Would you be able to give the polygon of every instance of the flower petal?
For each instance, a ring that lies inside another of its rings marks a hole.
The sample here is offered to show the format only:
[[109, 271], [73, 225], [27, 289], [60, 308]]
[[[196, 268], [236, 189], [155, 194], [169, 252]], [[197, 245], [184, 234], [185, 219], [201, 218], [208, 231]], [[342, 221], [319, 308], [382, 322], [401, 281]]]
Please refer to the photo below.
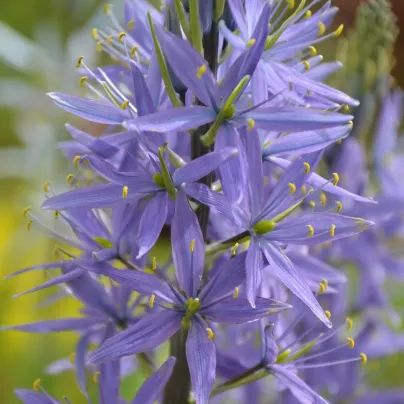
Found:
[[54, 399], [48, 395], [44, 393], [38, 392], [32, 390], [24, 389], [16, 389], [15, 393], [19, 400], [21, 400], [23, 404], [61, 404], [61, 402]]
[[1, 331], [10, 330], [27, 332], [36, 333], [47, 333], [69, 331], [78, 331], [86, 329], [103, 321], [102, 319], [98, 318], [66, 318], [62, 319], [42, 321], [34, 323], [20, 325], [10, 326], [6, 326], [0, 327]]
[[192, 388], [197, 404], [207, 404], [215, 380], [216, 372], [216, 350], [215, 345], [212, 339], [208, 338], [208, 334], [205, 326], [199, 319], [193, 319], [188, 335], [186, 343], [186, 355], [190, 373], [191, 376]]
[[262, 252], [259, 244], [255, 238], [251, 237], [249, 248], [248, 248], [245, 266], [246, 270], [246, 292], [248, 300], [253, 308], [255, 305], [255, 298], [257, 295], [259, 287], [261, 283], [262, 277], [263, 263]]

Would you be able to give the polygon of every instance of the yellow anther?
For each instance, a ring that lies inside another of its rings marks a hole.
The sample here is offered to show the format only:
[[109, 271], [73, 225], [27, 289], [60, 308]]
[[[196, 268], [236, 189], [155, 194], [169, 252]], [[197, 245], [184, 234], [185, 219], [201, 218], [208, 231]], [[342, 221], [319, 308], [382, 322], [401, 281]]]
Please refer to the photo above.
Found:
[[103, 48], [103, 44], [104, 42], [105, 41], [101, 40], [97, 42], [96, 45], [96, 51], [98, 52], [102, 52]]
[[153, 308], [155, 299], [155, 295], [153, 293], [150, 297], [149, 302], [149, 307], [152, 308]]
[[321, 281], [319, 284], [319, 293], [320, 295], [324, 293], [326, 291], [326, 287]]
[[34, 391], [39, 391], [40, 383], [41, 383], [41, 379], [39, 378], [34, 381], [32, 386]]
[[76, 359], [76, 354], [77, 353], [73, 352], [69, 355], [69, 362], [72, 364], [74, 364]]
[[295, 6], [295, 0], [287, 0], [288, 5], [289, 9], [293, 9]]
[[330, 319], [331, 319], [331, 312], [327, 310], [324, 312], [327, 318]]
[[192, 254], [194, 251], [196, 241], [194, 238], [192, 241], [191, 239], [189, 250]]
[[126, 110], [129, 104], [129, 100], [124, 100], [126, 101], [123, 101], [121, 105], [120, 104], [121, 109]]
[[82, 63], [82, 62], [84, 58], [83, 56], [79, 56], [77, 60], [76, 67], [77, 68], [81, 67]]
[[316, 203], [313, 201], [310, 201], [309, 205], [312, 209], [313, 208], [316, 206]]
[[59, 211], [55, 210], [53, 213], [55, 219], [58, 219], [59, 217]]
[[353, 325], [353, 320], [349, 317], [347, 317], [346, 320], [347, 329], [350, 330], [352, 329]]
[[311, 10], [307, 10], [305, 13], [305, 18], [307, 18], [307, 19], [311, 17], [312, 15], [312, 11]]
[[326, 27], [324, 23], [322, 22], [321, 21], [318, 25], [318, 35], [321, 36], [325, 33], [326, 29]]
[[94, 40], [98, 40], [99, 38], [98, 33], [98, 29], [96, 28], [92, 28], [91, 32], [92, 34], [92, 36]]
[[333, 176], [333, 180], [332, 182], [335, 187], [339, 182], [339, 177], [338, 173], [333, 173], [332, 176]]
[[137, 21], [133, 19], [129, 21], [128, 20], [127, 26], [128, 30], [133, 30], [135, 22]]
[[347, 343], [348, 342], [350, 349], [353, 349], [355, 345], [355, 343], [354, 339], [350, 338], [352, 337], [347, 337], [349, 338], [346, 338]]
[[86, 82], [88, 79], [88, 77], [86, 76], [82, 76], [79, 81], [79, 83], [80, 87], [84, 87]]
[[214, 334], [211, 328], [206, 328], [207, 334], [208, 332], [208, 337], [209, 339], [213, 339], [214, 338]]
[[239, 248], [239, 243], [234, 243], [236, 244], [232, 247], [231, 254], [233, 256], [235, 256], [237, 252], [238, 246]]
[[311, 167], [309, 163], [305, 162], [303, 164], [305, 169], [304, 171], [306, 175], [307, 174], [310, 172]]
[[248, 46], [246, 47], [251, 47], [256, 43], [256, 39], [254, 38], [252, 38], [248, 40], [246, 44]]
[[324, 206], [326, 205], [327, 201], [327, 197], [325, 193], [321, 193], [320, 196], [320, 203]]
[[23, 213], [24, 217], [27, 217], [28, 212], [31, 210], [31, 206], [27, 206], [29, 207], [24, 208]]
[[347, 105], [343, 105], [343, 111], [346, 112], [350, 112], [350, 107]]
[[117, 37], [118, 39], [118, 40], [122, 42], [123, 38], [127, 35], [126, 34], [125, 32], [120, 32]]
[[306, 185], [302, 185], [300, 189], [300, 190], [303, 195], [307, 193], [307, 189]]
[[344, 28], [344, 26], [345, 25], [341, 24], [334, 33], [333, 35], [335, 38], [340, 36], [340, 35], [342, 32]]
[[255, 125], [255, 120], [251, 118], [247, 118], [249, 119], [246, 119], [247, 125], [247, 130], [250, 131], [253, 129], [254, 129]]
[[332, 224], [329, 232], [330, 236], [333, 237], [335, 236], [335, 232], [336, 226], [335, 224]]
[[316, 56], [318, 52], [317, 53], [317, 49], [313, 46], [309, 46], [308, 49], [311, 56]]
[[77, 169], [79, 164], [79, 163], [82, 157], [82, 156], [77, 155], [77, 156], [74, 157], [73, 162], [74, 165]]
[[106, 39], [108, 45], [112, 45], [114, 39], [113, 35], [109, 35]]
[[49, 187], [51, 183], [50, 181], [46, 181], [43, 186], [43, 189], [45, 193], [48, 193], [49, 191]]
[[289, 192], [290, 194], [294, 194], [296, 191], [296, 185], [292, 183], [289, 183], [288, 186], [290, 188]]
[[124, 199], [127, 198], [128, 192], [128, 187], [126, 186], [125, 185], [122, 189], [122, 196]]
[[341, 139], [339, 139], [335, 142], [338, 144], [342, 144], [343, 140]]
[[321, 281], [326, 287], [327, 289], [329, 285], [327, 280], [326, 279], [322, 279], [322, 281]]
[[268, 176], [264, 176], [263, 180], [264, 186], [267, 186], [269, 184], [269, 180]]
[[99, 377], [101, 374], [102, 373], [98, 371], [94, 373], [92, 379], [93, 377], [93, 381], [98, 384], [99, 382]]
[[310, 64], [307, 60], [303, 60], [302, 62], [303, 66], [304, 64], [305, 70], [309, 70], [310, 68]]
[[239, 294], [239, 287], [236, 287], [234, 291], [233, 298], [236, 299], [238, 298]]
[[152, 270], [155, 271], [156, 271], [157, 267], [157, 260], [156, 256], [153, 256], [152, 259]]
[[201, 79], [202, 76], [206, 73], [207, 69], [206, 65], [202, 65], [197, 68], [197, 78], [200, 79]]
[[343, 208], [343, 204], [339, 201], [336, 202], [337, 208], [337, 213], [341, 212], [342, 208]]
[[74, 175], [72, 174], [68, 174], [66, 177], [66, 181], [70, 186], [74, 177]]
[[312, 225], [308, 225], [306, 226], [308, 229], [307, 237], [308, 235], [308, 237], [312, 237], [314, 234], [314, 227]]
[[351, 126], [353, 126], [353, 121], [351, 120], [347, 123]]
[[130, 51], [130, 56], [133, 58], [135, 56], [138, 49], [138, 46], [133, 46]]
[[109, 14], [111, 10], [111, 8], [114, 6], [111, 4], [106, 4], [105, 6], [104, 4], [103, 10], [105, 14]]
[[361, 353], [360, 356], [362, 364], [365, 365], [367, 362], [367, 355], [363, 353]]

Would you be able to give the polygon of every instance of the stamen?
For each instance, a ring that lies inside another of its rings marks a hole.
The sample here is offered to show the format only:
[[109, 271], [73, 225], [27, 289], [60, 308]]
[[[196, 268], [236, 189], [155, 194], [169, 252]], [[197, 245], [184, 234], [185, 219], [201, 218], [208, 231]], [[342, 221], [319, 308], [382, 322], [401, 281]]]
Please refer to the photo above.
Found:
[[234, 291], [233, 298], [236, 299], [238, 298], [239, 294], [239, 287], [236, 287]]
[[98, 371], [94, 373], [93, 376], [93, 380], [97, 385], [99, 382], [99, 377], [101, 374], [102, 373]]
[[325, 284], [323, 282], [319, 282], [319, 293], [320, 295], [324, 293], [325, 292], [327, 288]]
[[126, 110], [129, 104], [129, 100], [124, 100], [126, 101], [123, 101], [121, 105], [120, 104], [121, 109]]
[[345, 104], [346, 105], [342, 105], [344, 106], [342, 107], [344, 112], [348, 112], [346, 113], [350, 112], [350, 107], [349, 106]]
[[157, 267], [157, 260], [156, 256], [153, 256], [152, 259], [152, 271], [156, 271]]
[[322, 192], [320, 195], [320, 203], [324, 206], [325, 206], [327, 202], [327, 198], [326, 194]]
[[322, 283], [326, 286], [327, 289], [329, 285], [327, 280], [326, 279], [322, 279]]
[[333, 176], [333, 180], [332, 182], [335, 187], [339, 182], [339, 177], [338, 173], [334, 173], [332, 174]]
[[133, 46], [130, 51], [130, 55], [133, 59], [134, 58], [138, 49], [138, 46]]
[[289, 193], [292, 194], [294, 194], [296, 191], [296, 185], [292, 183], [289, 183], [288, 186], [290, 189]]
[[114, 39], [113, 35], [108, 35], [110, 36], [107, 36], [106, 40], [108, 45], [110, 45], [110, 47], [113, 43], [113, 39]]
[[332, 224], [329, 232], [330, 236], [333, 237], [335, 236], [335, 232], [336, 226], [335, 224]]
[[349, 344], [350, 349], [353, 349], [355, 345], [355, 343], [354, 339], [353, 339], [350, 337], [346, 338], [346, 339]]
[[328, 319], [331, 319], [331, 312], [327, 310], [324, 312]]
[[303, 66], [304, 64], [305, 70], [309, 70], [310, 68], [310, 64], [307, 60], [303, 60], [302, 62]]
[[79, 164], [79, 163], [82, 157], [82, 156], [77, 155], [77, 157], [76, 155], [73, 160], [73, 164], [77, 169]]
[[248, 123], [247, 130], [250, 131], [253, 129], [254, 129], [255, 125], [255, 120], [251, 118], [247, 118], [249, 119], [246, 119], [247, 125]]
[[311, 10], [307, 10], [305, 13], [305, 18], [307, 18], [307, 19], [311, 17], [312, 15], [312, 11]]
[[194, 251], [196, 241], [194, 238], [192, 241], [191, 239], [189, 250], [192, 254]]
[[33, 383], [32, 388], [33, 386], [33, 390], [38, 392], [39, 390], [41, 379], [40, 378], [36, 379]]
[[202, 65], [197, 68], [197, 78], [200, 79], [201, 79], [201, 77], [205, 74], [207, 69], [206, 65]]
[[52, 213], [54, 214], [54, 218], [57, 219], [59, 218], [59, 211], [56, 210]]
[[311, 208], [315, 208], [316, 204], [314, 201], [310, 201], [309, 205]]
[[66, 181], [70, 186], [74, 177], [74, 175], [72, 174], [68, 174], [66, 178]]
[[248, 40], [246, 44], [248, 46], [246, 47], [251, 47], [256, 43], [256, 39], [254, 38], [252, 38]]
[[98, 40], [99, 39], [98, 30], [97, 28], [92, 28], [91, 32], [92, 34], [92, 36], [94, 40]]
[[344, 26], [345, 25], [341, 24], [334, 33], [333, 35], [335, 38], [339, 37], [342, 32], [344, 28]]
[[311, 167], [309, 163], [305, 162], [303, 164], [305, 168], [304, 172], [306, 173], [304, 174], [308, 174], [310, 171]]
[[308, 48], [310, 55], [311, 56], [313, 57], [317, 55], [317, 53], [318, 53], [316, 48], [313, 46], [309, 46]]
[[353, 126], [353, 121], [352, 120], [347, 123], [351, 126]]
[[83, 56], [79, 56], [77, 60], [76, 67], [76, 68], [80, 68], [82, 66], [82, 62], [84, 58]]
[[104, 13], [106, 14], [110, 14], [111, 10], [111, 8], [114, 6], [111, 4], [106, 4], [103, 8]]
[[295, 6], [295, 0], [287, 0], [288, 6], [289, 9], [293, 9]]
[[32, 220], [28, 221], [28, 222], [26, 226], [27, 230], [29, 231], [33, 222], [33, 220]]
[[214, 338], [214, 334], [211, 328], [206, 328], [206, 330], [208, 334], [208, 339], [212, 339]]
[[122, 190], [122, 196], [124, 199], [127, 198], [128, 192], [128, 187], [126, 186], [124, 186]]
[[153, 308], [155, 299], [156, 296], [153, 294], [150, 296], [149, 303], [149, 307], [152, 308]]
[[337, 213], [341, 212], [342, 208], [343, 208], [343, 204], [339, 201], [336, 202], [337, 208]]
[[128, 22], [127, 24], [128, 30], [133, 30], [134, 26], [134, 24], [136, 21], [137, 20], [133, 19], [129, 21]]
[[367, 355], [363, 353], [360, 354], [361, 361], [362, 360], [361, 362], [364, 366], [367, 362]]
[[103, 48], [102, 45], [103, 47], [104, 42], [105, 41], [101, 40], [97, 42], [96, 45], [96, 51], [98, 52], [102, 52]]
[[31, 206], [27, 206], [29, 207], [24, 208], [23, 212], [23, 216], [27, 218], [27, 215], [30, 210], [31, 210]]
[[307, 236], [310, 237], [312, 237], [314, 234], [314, 227], [311, 225], [307, 225], [306, 227], [308, 228], [308, 232]]
[[324, 23], [322, 22], [321, 21], [318, 25], [318, 35], [321, 36], [325, 33], [326, 29], [326, 27]]
[[302, 185], [300, 189], [301, 192], [304, 196], [307, 192], [307, 188], [306, 185]]
[[234, 243], [236, 244], [232, 247], [231, 254], [233, 256], [235, 256], [237, 252], [238, 246], [239, 248], [239, 243]]
[[349, 317], [347, 317], [346, 320], [347, 329], [350, 330], [352, 329], [353, 325], [353, 320]]
[[80, 87], [84, 87], [86, 82], [88, 79], [88, 77], [86, 76], [82, 76], [79, 81], [79, 83]]
[[50, 181], [46, 181], [43, 186], [43, 189], [45, 193], [48, 193], [49, 191], [49, 187], [51, 183]]
[[120, 42], [122, 42], [124, 37], [126, 37], [126, 33], [124, 32], [120, 32], [117, 37]]

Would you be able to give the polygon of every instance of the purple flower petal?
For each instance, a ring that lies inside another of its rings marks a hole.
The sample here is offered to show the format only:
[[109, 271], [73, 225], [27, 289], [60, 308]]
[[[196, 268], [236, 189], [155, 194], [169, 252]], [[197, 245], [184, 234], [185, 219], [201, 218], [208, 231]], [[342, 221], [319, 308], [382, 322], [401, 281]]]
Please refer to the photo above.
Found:
[[101, 365], [99, 370], [100, 372], [99, 376], [100, 396], [100, 404], [116, 403], [119, 398], [120, 376], [120, 361], [116, 360]]
[[15, 393], [19, 400], [20, 400], [25, 404], [61, 404], [61, 402], [54, 399], [48, 395], [44, 393], [38, 392], [32, 390], [24, 389], [16, 389]]
[[255, 305], [255, 298], [257, 295], [258, 289], [261, 283], [262, 278], [263, 262], [262, 252], [258, 242], [255, 237], [251, 237], [246, 259], [245, 267], [246, 273], [246, 292], [248, 300], [253, 308]]
[[208, 404], [209, 396], [215, 381], [216, 371], [216, 349], [213, 340], [208, 338], [208, 334], [205, 325], [197, 319], [193, 319], [188, 335], [186, 343], [186, 355], [191, 376], [192, 388], [196, 400], [196, 404]]
[[91, 331], [84, 333], [80, 338], [77, 343], [76, 348], [75, 362], [76, 374], [77, 381], [80, 389], [83, 394], [88, 398], [87, 384], [86, 375], [86, 361], [87, 351], [89, 346], [91, 342], [91, 338], [94, 332], [92, 329]]
[[98, 324], [104, 320], [97, 318], [66, 318], [64, 319], [42, 321], [34, 323], [12, 326], [6, 326], [0, 327], [0, 331], [9, 330], [37, 333], [50, 333], [55, 332], [74, 331], [78, 331], [83, 330], [94, 325]]

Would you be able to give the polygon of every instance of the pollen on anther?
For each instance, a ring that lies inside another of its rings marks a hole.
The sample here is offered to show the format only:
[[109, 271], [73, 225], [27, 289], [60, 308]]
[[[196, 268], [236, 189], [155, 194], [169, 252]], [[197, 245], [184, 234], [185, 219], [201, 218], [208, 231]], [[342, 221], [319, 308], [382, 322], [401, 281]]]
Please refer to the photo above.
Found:
[[252, 46], [256, 43], [256, 39], [254, 38], [252, 38], [248, 40], [246, 44], [248, 46], [246, 47], [250, 47]]
[[328, 288], [328, 284], [329, 285], [327, 280], [323, 278], [321, 282], [324, 284], [326, 288]]
[[80, 87], [84, 87], [85, 86], [85, 82], [89, 79], [88, 78], [87, 76], [82, 76], [79, 81], [79, 83]]
[[124, 100], [126, 101], [123, 101], [121, 105], [120, 104], [121, 109], [126, 110], [129, 104], [129, 100]]
[[316, 206], [316, 203], [313, 201], [310, 201], [309, 205], [312, 209], [313, 208]]
[[96, 28], [92, 28], [91, 32], [92, 34], [92, 36], [94, 40], [98, 40], [99, 38], [98, 33], [98, 29]]
[[308, 237], [312, 237], [314, 234], [314, 227], [312, 225], [308, 225], [306, 226], [308, 229], [307, 237], [308, 235]]
[[111, 10], [111, 8], [114, 6], [111, 4], [106, 4], [105, 6], [104, 4], [103, 10], [105, 14], [109, 14]]
[[52, 213], [54, 214], [54, 218], [57, 219], [59, 218], [59, 211], [56, 210]]
[[316, 56], [318, 52], [317, 53], [317, 49], [313, 46], [309, 46], [308, 49], [311, 57], [312, 56]]
[[98, 52], [102, 52], [103, 48], [103, 46], [102, 48], [104, 42], [103, 40], [99, 40], [96, 44], [96, 51]]
[[341, 212], [342, 208], [343, 208], [343, 204], [339, 201], [336, 202], [337, 208], [337, 213]]
[[73, 165], [77, 168], [79, 164], [79, 162], [81, 159], [83, 157], [78, 155], [74, 157], [73, 161]]
[[343, 104], [343, 108], [344, 112], [350, 112], [350, 107], [349, 106], [345, 104], [344, 106]]
[[335, 38], [340, 36], [340, 35], [342, 32], [344, 28], [344, 26], [345, 25], [341, 24], [334, 33], [333, 35]]
[[112, 36], [114, 35], [109, 35], [106, 39], [108, 45], [112, 45], [114, 37]]
[[127, 24], [128, 30], [133, 30], [135, 22], [137, 21], [133, 19], [129, 21], [128, 22]]
[[324, 312], [327, 318], [330, 319], [331, 319], [331, 312], [327, 310]]
[[353, 320], [349, 317], [346, 318], [347, 329], [350, 330], [352, 329], [353, 325]]
[[236, 299], [238, 298], [239, 294], [239, 287], [236, 287], [234, 291], [233, 298]]
[[310, 172], [311, 167], [309, 163], [305, 162], [303, 164], [305, 169], [304, 171], [306, 175], [307, 174]]
[[157, 258], [158, 257], [154, 256], [152, 258], [152, 270], [155, 271], [156, 271], [157, 267]]
[[304, 64], [305, 70], [309, 70], [310, 68], [310, 64], [307, 60], [303, 60], [302, 62], [303, 66]]
[[351, 349], [353, 349], [355, 345], [355, 342], [353, 338], [349, 337], [347, 338], [346, 339], [347, 343], [348, 342], [350, 350]]
[[138, 49], [138, 45], [137, 47], [136, 45], [132, 47], [130, 51], [130, 56], [133, 58], [135, 55]]
[[327, 196], [323, 193], [321, 193], [320, 196], [320, 203], [324, 206], [326, 205], [327, 201]]
[[214, 333], [211, 328], [206, 328], [207, 334], [208, 332], [208, 337], [209, 339], [213, 339], [214, 337]]
[[238, 246], [239, 248], [239, 243], [234, 243], [236, 244], [232, 247], [231, 254], [233, 256], [235, 256], [237, 252]]
[[46, 181], [43, 186], [43, 189], [45, 193], [48, 193], [49, 191], [49, 187], [51, 183], [49, 182], [51, 181]]
[[288, 186], [290, 189], [289, 193], [292, 194], [294, 194], [296, 191], [296, 185], [292, 183], [289, 183]]
[[311, 17], [312, 15], [312, 11], [311, 10], [307, 10], [305, 14], [305, 18], [307, 18], [307, 19]]
[[336, 225], [334, 224], [332, 224], [329, 232], [330, 236], [333, 237], [335, 236]]
[[324, 23], [323, 22], [319, 22], [318, 27], [318, 32], [319, 36], [322, 36], [325, 32], [326, 31], [326, 27]]
[[77, 60], [76, 67], [77, 68], [81, 67], [82, 63], [82, 62], [84, 58], [83, 56], [79, 56]]
[[101, 374], [102, 373], [98, 371], [94, 373], [92, 379], [93, 377], [93, 381], [98, 384], [99, 382], [99, 377]]
[[196, 240], [194, 239], [192, 241], [191, 239], [189, 250], [192, 254], [194, 252]]
[[118, 40], [122, 42], [123, 38], [127, 35], [126, 34], [125, 32], [120, 32], [118, 35]]
[[39, 391], [39, 387], [41, 382], [41, 379], [39, 378], [34, 381], [32, 386], [34, 391]]
[[247, 125], [247, 130], [250, 131], [253, 129], [254, 129], [255, 125], [255, 120], [251, 118], [247, 118], [249, 119], [246, 119]]
[[202, 65], [197, 68], [197, 78], [200, 79], [201, 79], [202, 76], [206, 73], [207, 69], [206, 65]]
[[307, 193], [307, 189], [306, 185], [302, 185], [300, 188], [300, 190], [303, 195]]
[[293, 9], [295, 6], [295, 0], [287, 0], [288, 5], [289, 9]]
[[23, 216], [26, 217], [27, 217], [28, 212], [31, 210], [31, 206], [27, 206], [29, 207], [24, 208], [23, 212]]
[[333, 176], [333, 180], [332, 182], [335, 187], [339, 182], [339, 177], [338, 173], [333, 173], [332, 176]]
[[150, 296], [149, 303], [149, 307], [152, 308], [153, 308], [155, 299], [156, 296], [153, 294]]
[[367, 355], [363, 353], [361, 353], [360, 356], [362, 364], [365, 365], [367, 362]]
[[327, 288], [325, 284], [321, 282], [319, 282], [319, 293], [320, 295], [324, 293], [325, 292]]
[[70, 186], [74, 177], [74, 175], [72, 174], [68, 174], [66, 177], [66, 181]]
[[125, 185], [122, 189], [122, 196], [124, 199], [127, 198], [128, 194], [128, 187], [126, 186]]

